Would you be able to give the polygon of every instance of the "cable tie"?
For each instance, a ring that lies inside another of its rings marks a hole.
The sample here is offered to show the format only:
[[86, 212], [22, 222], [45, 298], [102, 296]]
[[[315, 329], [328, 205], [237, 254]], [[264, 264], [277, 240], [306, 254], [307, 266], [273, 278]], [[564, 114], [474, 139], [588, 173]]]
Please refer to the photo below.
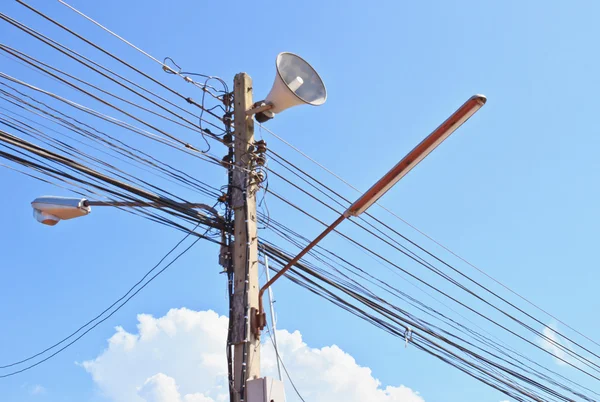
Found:
[[409, 341], [412, 341], [412, 329], [409, 327], [407, 327], [404, 334], [405, 342], [405, 349], [408, 345]]

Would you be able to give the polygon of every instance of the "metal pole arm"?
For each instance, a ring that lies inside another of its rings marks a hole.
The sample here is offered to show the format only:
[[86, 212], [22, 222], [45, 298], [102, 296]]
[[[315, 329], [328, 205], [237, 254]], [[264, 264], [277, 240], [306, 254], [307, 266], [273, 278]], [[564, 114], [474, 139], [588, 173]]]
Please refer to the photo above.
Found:
[[316, 238], [310, 243], [295, 257], [260, 289], [259, 296], [259, 309], [257, 315], [255, 330], [257, 334], [265, 327], [266, 321], [262, 300], [264, 292], [278, 279], [283, 275], [318, 243], [348, 217], [353, 216], [359, 216], [373, 204], [440, 144], [484, 105], [486, 101], [486, 97], [482, 95], [473, 95], [447, 119], [412, 150], [385, 175], [356, 201], [334, 222], [329, 226]]
[[[157, 202], [151, 201], [147, 202], [141, 201], [96, 201], [84, 200], [83, 205], [86, 206], [98, 206], [121, 207], [138, 207], [161, 208], [172, 208], [172, 206]], [[217, 221], [216, 224], [208, 225], [219, 229], [223, 229], [222, 221], [223, 221], [222, 217], [219, 215], [217, 210], [211, 206], [203, 203], [179, 203], [176, 205], [183, 208], [198, 209], [202, 209], [212, 214]]]
[[259, 292], [259, 307], [257, 323], [257, 329], [262, 330], [266, 324], [266, 317], [265, 315], [262, 301], [264, 292], [278, 279], [282, 276], [317, 244], [337, 227], [341, 223], [346, 219], [347, 215], [345, 213], [341, 215], [318, 236], [310, 243], [283, 268], [266, 283], [262, 287]]
[[[165, 208], [169, 208], [170, 206], [161, 203], [155, 202], [131, 201], [93, 201], [87, 200], [87, 206], [100, 206], [123, 207], [144, 207]], [[212, 207], [206, 204], [202, 203], [179, 203], [178, 205], [185, 208], [199, 209], [203, 209], [213, 214], [214, 215], [218, 215], [216, 210]]]

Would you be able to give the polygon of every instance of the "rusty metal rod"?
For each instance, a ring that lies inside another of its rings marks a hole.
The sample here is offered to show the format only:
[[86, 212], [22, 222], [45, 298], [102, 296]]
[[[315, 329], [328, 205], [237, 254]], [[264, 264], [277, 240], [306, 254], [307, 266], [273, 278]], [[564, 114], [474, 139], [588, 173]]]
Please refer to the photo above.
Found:
[[449, 117], [420, 143], [414, 148], [399, 162], [387, 173], [355, 202], [348, 208], [348, 213], [352, 216], [358, 216], [373, 204], [420, 162], [485, 104], [487, 98], [482, 95], [474, 95], [462, 105]]
[[463, 104], [447, 119], [414, 148], [409, 153], [357, 200], [339, 217], [295, 257], [259, 290], [259, 322], [263, 322], [264, 312], [262, 299], [265, 291], [279, 278], [283, 275], [318, 243], [348, 217], [352, 216], [356, 217], [365, 211], [430, 153], [475, 113], [486, 103], [486, 97], [482, 95], [474, 95]]
[[316, 245], [325, 237], [331, 232], [341, 223], [346, 219], [347, 215], [345, 213], [341, 215], [318, 236], [310, 243], [283, 268], [274, 276], [266, 283], [262, 287], [259, 292], [259, 314], [264, 314], [263, 303], [262, 301], [264, 292], [279, 278], [283, 275], [305, 255]]

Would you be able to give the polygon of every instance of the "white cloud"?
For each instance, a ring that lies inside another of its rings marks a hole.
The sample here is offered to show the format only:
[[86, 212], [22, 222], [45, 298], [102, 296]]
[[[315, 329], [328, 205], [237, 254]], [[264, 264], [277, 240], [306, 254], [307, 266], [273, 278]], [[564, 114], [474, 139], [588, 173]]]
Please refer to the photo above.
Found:
[[[558, 365], [565, 366], [569, 363], [579, 367], [584, 363], [561, 348], [573, 349], [573, 345], [569, 342], [558, 335], [553, 331], [559, 331], [555, 322], [543, 328], [542, 333], [546, 337], [544, 338], [540, 336], [537, 340], [538, 344], [553, 355], [555, 361]], [[592, 362], [596, 359], [588, 358]]]
[[[561, 335], [556, 334], [554, 331], [558, 331], [558, 325], [554, 322], [543, 328], [542, 333], [546, 338], [540, 336], [537, 338], [537, 342], [540, 346], [553, 355], [556, 363], [561, 366], [573, 365], [574, 367], [585, 368], [589, 366], [589, 365], [598, 364], [598, 359], [576, 347]], [[574, 355], [571, 351], [575, 351], [579, 356]]]
[[[197, 312], [186, 309], [172, 309], [164, 317], [156, 318], [149, 315], [139, 315], [138, 334], [131, 334], [119, 327], [108, 342], [108, 348], [95, 359], [83, 363], [83, 367], [91, 374], [94, 381], [107, 397], [116, 402], [228, 402], [227, 373], [225, 354], [225, 342], [228, 322], [227, 318], [210, 311]], [[328, 402], [332, 400], [383, 402], [425, 402], [419, 394], [404, 386], [383, 386], [373, 375], [369, 368], [358, 365], [354, 358], [335, 345], [314, 349], [304, 343], [300, 332], [277, 331], [280, 354], [297, 387], [305, 400], [315, 402]], [[276, 377], [276, 356], [266, 333], [263, 342], [261, 361], [262, 375]], [[299, 402], [298, 398], [286, 379], [286, 401]]]
[[555, 324], [551, 324], [543, 328], [542, 333], [546, 338], [538, 337], [538, 344], [551, 353], [555, 356], [555, 360], [557, 364], [562, 365], [566, 365], [565, 361], [568, 357], [563, 349], [560, 348], [559, 345], [563, 346], [557, 336], [553, 330], [557, 330]]
[[29, 389], [29, 393], [32, 395], [38, 395], [45, 394], [46, 392], [46, 388], [41, 385], [37, 384], [35, 385], [30, 387]]
[[162, 402], [179, 401], [181, 398], [176, 383], [174, 379], [165, 375], [166, 374], [159, 373], [149, 378], [145, 381], [143, 386], [138, 389], [138, 394], [140, 397], [148, 402]]

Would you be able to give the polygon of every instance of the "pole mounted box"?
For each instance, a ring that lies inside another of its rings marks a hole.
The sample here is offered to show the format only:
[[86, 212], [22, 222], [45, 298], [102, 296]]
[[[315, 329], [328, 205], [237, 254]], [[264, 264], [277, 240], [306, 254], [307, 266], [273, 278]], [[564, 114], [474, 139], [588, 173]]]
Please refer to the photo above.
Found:
[[285, 395], [283, 382], [269, 377], [247, 380], [247, 402], [285, 402]]

